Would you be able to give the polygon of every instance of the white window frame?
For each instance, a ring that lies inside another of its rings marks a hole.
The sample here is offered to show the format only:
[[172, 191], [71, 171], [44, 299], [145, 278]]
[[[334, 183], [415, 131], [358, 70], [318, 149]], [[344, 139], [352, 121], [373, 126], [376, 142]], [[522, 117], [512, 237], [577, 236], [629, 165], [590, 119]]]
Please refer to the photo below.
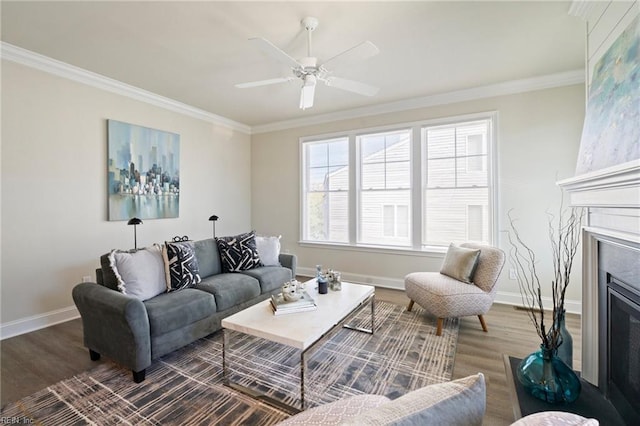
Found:
[[[408, 188], [389, 188], [386, 181], [387, 177], [385, 174], [385, 181], [384, 188], [364, 188], [362, 182], [362, 159], [360, 154], [361, 144], [360, 138], [364, 136], [377, 135], [383, 135], [397, 133], [409, 133], [409, 148], [410, 152], [409, 161], [409, 172], [411, 177], [411, 172], [414, 163], [411, 148], [415, 141], [411, 129], [406, 127], [402, 127], [389, 130], [375, 131], [371, 131], [364, 133], [359, 133], [355, 138], [357, 158], [355, 158], [357, 178], [355, 181], [356, 199], [356, 212], [355, 221], [357, 230], [356, 235], [356, 245], [361, 246], [372, 246], [371, 242], [363, 242], [361, 213], [362, 213], [362, 194], [379, 191], [387, 191], [391, 192], [400, 191], [409, 191], [410, 195], [409, 205], [412, 201], [413, 181], [410, 177]], [[412, 247], [405, 245], [396, 245], [391, 243], [382, 247]], [[412, 219], [411, 212], [409, 212], [409, 230], [411, 227]], [[385, 173], [389, 164], [385, 158]], [[389, 238], [399, 238], [394, 236]], [[408, 238], [409, 236], [403, 238]]]
[[[339, 243], [305, 240], [304, 235], [305, 219], [306, 213], [304, 209], [305, 203], [304, 184], [301, 178], [300, 191], [300, 245], [311, 247], [322, 247], [361, 251], [384, 252], [398, 254], [443, 253], [447, 247], [437, 246], [427, 246], [422, 244], [423, 220], [413, 220], [422, 217], [422, 207], [424, 190], [422, 177], [427, 165], [421, 160], [425, 141], [422, 140], [422, 129], [425, 127], [452, 124], [484, 119], [489, 120], [490, 124], [487, 142], [487, 170], [489, 186], [487, 214], [489, 218], [488, 224], [489, 228], [488, 232], [490, 244], [496, 245], [498, 241], [497, 229], [499, 229], [498, 190], [497, 158], [498, 146], [497, 130], [498, 126], [498, 111], [490, 111], [438, 119], [428, 120], [340, 132], [299, 138], [300, 176], [305, 177], [304, 162], [304, 144], [308, 142], [317, 142], [346, 136], [349, 141], [349, 243]], [[358, 178], [360, 174], [356, 138], [361, 135], [405, 130], [410, 128], [412, 133], [411, 156], [411, 188], [410, 227], [409, 232], [412, 242], [411, 247], [377, 246], [358, 244], [358, 205], [359, 185]]]
[[[488, 223], [488, 244], [494, 245], [498, 242], [497, 231], [498, 227], [497, 222], [497, 199], [496, 194], [498, 182], [497, 179], [496, 166], [497, 140], [496, 136], [497, 120], [497, 112], [490, 112], [453, 117], [443, 120], [432, 120], [426, 123], [421, 129], [421, 145], [424, 153], [426, 150], [427, 141], [424, 134], [429, 127], [435, 127], [457, 125], [464, 126], [465, 123], [470, 123], [476, 121], [488, 120], [488, 124], [486, 144], [487, 142], [486, 165], [488, 197], [487, 209]], [[421, 240], [425, 237], [423, 232], [420, 236], [423, 250], [432, 251], [442, 250], [444, 246], [440, 245], [431, 245]], [[426, 177], [427, 171], [427, 161], [424, 159], [421, 178], [422, 192], [424, 195], [426, 189], [424, 185], [428, 184]], [[456, 152], [452, 158], [462, 158], [467, 156], [459, 156]], [[424, 229], [425, 223], [423, 215], [422, 230]], [[465, 223], [465, 235], [468, 235], [467, 228]], [[466, 168], [466, 158], [465, 160], [465, 170]], [[453, 186], [457, 187], [457, 183]], [[465, 139], [465, 144], [468, 143]]]

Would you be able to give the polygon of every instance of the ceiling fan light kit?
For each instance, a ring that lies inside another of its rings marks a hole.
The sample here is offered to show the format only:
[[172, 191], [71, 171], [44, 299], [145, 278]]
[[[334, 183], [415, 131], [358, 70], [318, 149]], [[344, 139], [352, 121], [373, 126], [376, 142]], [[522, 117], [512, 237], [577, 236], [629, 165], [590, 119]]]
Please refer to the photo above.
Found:
[[322, 81], [325, 85], [366, 96], [374, 96], [379, 90], [378, 88], [364, 83], [333, 76], [329, 69], [364, 60], [379, 53], [379, 49], [370, 41], [365, 41], [329, 59], [323, 63], [318, 64], [318, 58], [312, 55], [312, 33], [317, 27], [319, 23], [318, 19], [313, 17], [306, 17], [300, 22], [307, 32], [307, 56], [296, 60], [269, 41], [263, 38], [254, 38], [248, 39], [262, 51], [278, 61], [291, 67], [293, 76], [273, 78], [264, 80], [236, 84], [235, 87], [243, 89], [293, 81], [296, 77], [302, 81], [299, 108], [304, 110], [313, 106], [316, 85], [318, 81]]

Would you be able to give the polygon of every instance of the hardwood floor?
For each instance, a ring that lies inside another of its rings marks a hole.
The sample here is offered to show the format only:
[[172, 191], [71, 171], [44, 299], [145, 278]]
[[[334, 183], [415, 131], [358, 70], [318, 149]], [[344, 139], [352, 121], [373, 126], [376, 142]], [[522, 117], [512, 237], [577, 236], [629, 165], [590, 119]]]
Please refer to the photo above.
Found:
[[[489, 332], [483, 333], [477, 317], [461, 318], [460, 330], [453, 374], [454, 379], [481, 372], [485, 375], [487, 386], [487, 409], [483, 425], [507, 425], [513, 422], [513, 414], [506, 383], [502, 354], [523, 357], [536, 350], [539, 344], [539, 339], [526, 313], [511, 306], [495, 304], [485, 318]], [[81, 323], [78, 319], [26, 334], [4, 340], [0, 343], [1, 379], [0, 391], [2, 407], [8, 402], [20, 399], [56, 382], [82, 372], [109, 360], [90, 361], [87, 349], [83, 347]], [[574, 369], [580, 369], [580, 359], [581, 337], [579, 316], [567, 314], [567, 326], [574, 339]], [[376, 299], [404, 305], [409, 304], [404, 291], [376, 288]]]

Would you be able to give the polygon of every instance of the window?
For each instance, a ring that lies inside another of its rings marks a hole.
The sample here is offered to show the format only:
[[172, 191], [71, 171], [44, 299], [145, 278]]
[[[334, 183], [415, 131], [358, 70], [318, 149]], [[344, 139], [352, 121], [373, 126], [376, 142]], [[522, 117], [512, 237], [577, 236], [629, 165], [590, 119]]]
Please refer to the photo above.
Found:
[[306, 143], [304, 147], [304, 175], [303, 179], [304, 187], [304, 239], [312, 241], [339, 242], [348, 242], [349, 181], [348, 138], [339, 138], [325, 141]]
[[467, 205], [467, 240], [471, 241], [480, 242], [487, 241], [486, 228], [484, 218], [484, 206], [480, 205]]
[[[404, 221], [401, 227], [409, 228], [408, 208], [411, 204], [411, 158], [410, 153], [411, 133], [407, 130], [402, 131], [373, 134], [358, 136], [356, 140], [359, 152], [360, 165], [359, 169], [360, 173], [358, 221], [359, 225], [358, 242], [364, 244], [387, 245], [399, 245], [410, 246], [411, 242], [407, 232], [400, 236], [396, 231], [396, 221]], [[405, 205], [404, 211], [397, 215], [396, 205]]]
[[471, 173], [474, 172], [482, 172], [486, 170], [486, 156], [483, 151], [484, 145], [484, 134], [475, 134], [473, 135], [468, 135], [466, 143], [467, 157], [467, 172]]
[[409, 237], [409, 209], [407, 205], [395, 205], [385, 204], [383, 207], [383, 237], [396, 237], [405, 238]]
[[486, 165], [487, 159], [487, 136], [489, 132], [489, 119], [438, 126], [423, 127], [424, 155], [427, 170], [423, 175], [424, 194], [423, 199], [424, 207], [423, 246], [444, 246], [452, 242], [459, 243], [470, 239], [487, 242], [483, 237], [489, 228], [488, 218], [481, 214], [483, 209], [489, 205], [489, 176]]
[[492, 171], [494, 114], [488, 113], [444, 120], [407, 124], [393, 128], [354, 131], [323, 138], [301, 138], [302, 211], [301, 220], [301, 238], [303, 242], [382, 247], [420, 251], [466, 241], [493, 243], [495, 228], [494, 223], [493, 193], [495, 175]]

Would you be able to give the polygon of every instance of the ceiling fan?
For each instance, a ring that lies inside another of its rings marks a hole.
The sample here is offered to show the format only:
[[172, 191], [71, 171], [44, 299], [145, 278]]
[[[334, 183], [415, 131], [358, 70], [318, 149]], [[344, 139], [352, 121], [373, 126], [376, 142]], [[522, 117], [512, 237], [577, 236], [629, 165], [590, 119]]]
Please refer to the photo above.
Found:
[[312, 54], [312, 33], [317, 27], [319, 22], [317, 18], [307, 17], [300, 22], [307, 32], [307, 56], [297, 60], [264, 38], [253, 38], [249, 39], [256, 47], [277, 60], [291, 67], [293, 76], [289, 76], [236, 84], [236, 88], [249, 88], [274, 84], [289, 82], [297, 78], [302, 80], [302, 84], [299, 107], [304, 110], [313, 106], [316, 85], [319, 80], [329, 86], [367, 96], [373, 96], [378, 92], [379, 88], [360, 82], [333, 76], [330, 70], [346, 64], [363, 60], [378, 54], [379, 50], [372, 42], [366, 41], [351, 48], [321, 63]]

